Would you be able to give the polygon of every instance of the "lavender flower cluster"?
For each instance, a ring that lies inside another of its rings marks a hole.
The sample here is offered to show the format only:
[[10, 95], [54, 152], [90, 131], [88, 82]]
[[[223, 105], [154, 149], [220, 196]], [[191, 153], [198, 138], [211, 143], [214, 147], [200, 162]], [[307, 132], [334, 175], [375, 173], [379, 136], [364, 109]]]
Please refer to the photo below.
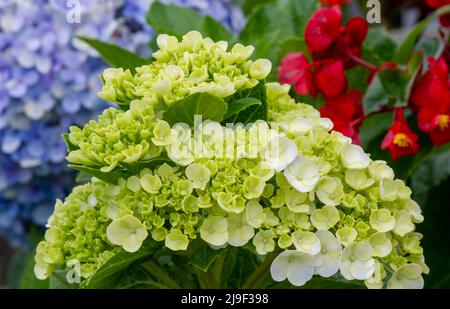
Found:
[[[60, 136], [73, 124], [81, 125], [94, 117], [105, 108], [105, 103], [95, 95], [101, 86], [98, 77], [105, 67], [104, 63], [92, 49], [75, 38], [76, 35], [84, 35], [115, 43], [144, 55], [151, 55], [148, 45], [153, 33], [145, 23], [145, 15], [153, 0], [1, 0], [0, 5], [0, 235], [6, 236], [14, 246], [26, 244], [26, 225], [31, 224], [43, 225], [52, 211], [55, 199], [64, 197], [74, 185], [75, 174], [65, 167], [66, 148]], [[162, 0], [161, 2], [193, 8], [218, 20], [236, 33], [242, 25], [245, 19], [238, 7], [229, 0]], [[70, 22], [68, 15], [73, 9], [79, 9], [80, 22]]]

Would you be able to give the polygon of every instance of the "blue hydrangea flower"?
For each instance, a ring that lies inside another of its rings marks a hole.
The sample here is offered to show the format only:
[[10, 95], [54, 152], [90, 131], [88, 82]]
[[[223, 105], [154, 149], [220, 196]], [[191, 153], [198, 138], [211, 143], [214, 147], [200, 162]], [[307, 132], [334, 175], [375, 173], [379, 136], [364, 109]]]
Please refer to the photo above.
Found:
[[[6, 235], [13, 244], [24, 244], [26, 228], [29, 223], [44, 225], [56, 199], [64, 197], [74, 185], [75, 173], [67, 168], [65, 160], [66, 150], [60, 135], [72, 124], [80, 125], [95, 117], [107, 105], [95, 95], [101, 86], [98, 76], [106, 66], [94, 50], [74, 37], [84, 35], [115, 43], [144, 55], [150, 55], [148, 44], [153, 34], [152, 30], [145, 22], [145, 15], [153, 0], [1, 0], [0, 6], [0, 235]], [[234, 32], [238, 31], [245, 21], [238, 7], [230, 0], [164, 0], [160, 2], [193, 8], [218, 20]], [[80, 23], [70, 23], [69, 15], [78, 3]]]

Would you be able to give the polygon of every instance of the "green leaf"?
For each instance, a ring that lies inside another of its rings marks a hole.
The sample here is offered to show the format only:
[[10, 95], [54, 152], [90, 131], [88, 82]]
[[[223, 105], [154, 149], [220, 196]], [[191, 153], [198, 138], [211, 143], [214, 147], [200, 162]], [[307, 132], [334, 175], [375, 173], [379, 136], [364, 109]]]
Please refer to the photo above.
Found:
[[443, 51], [445, 47], [444, 41], [442, 39], [435, 37], [428, 37], [424, 38], [417, 44], [416, 49], [418, 51], [422, 51], [423, 53], [423, 65], [424, 71], [428, 71], [428, 61], [427, 61], [430, 56], [436, 59], [439, 58]]
[[450, 143], [447, 144], [436, 148], [435, 147], [414, 171], [411, 177], [411, 184], [413, 191], [414, 197], [419, 204], [424, 204], [431, 189], [437, 186], [447, 179], [450, 175]]
[[154, 169], [165, 163], [172, 165], [173, 163], [170, 159], [161, 157], [157, 157], [147, 160], [143, 161], [139, 161], [131, 164], [126, 164], [126, 170], [130, 172], [132, 174], [138, 174], [142, 169], [147, 168]]
[[363, 98], [364, 111], [366, 115], [379, 110], [386, 105], [398, 107], [405, 106], [408, 101], [413, 84], [420, 70], [422, 59], [422, 53], [416, 52], [411, 57], [405, 69], [401, 70], [399, 69], [383, 68], [377, 73], [369, 86]]
[[243, 122], [240, 118], [240, 113], [252, 107], [252, 109], [258, 108], [253, 105], [262, 105], [261, 101], [255, 98], [249, 97], [250, 98], [246, 98], [238, 99], [229, 103], [226, 115], [224, 117], [224, 122], [226, 123], [230, 123]]
[[397, 46], [395, 42], [384, 27], [370, 27], [366, 38], [362, 46], [363, 58], [367, 61], [373, 64], [378, 66], [387, 61], [391, 60]]
[[445, 5], [447, 6], [442, 7], [434, 12], [431, 16], [425, 19], [412, 28], [404, 40], [398, 47], [395, 53], [393, 60], [395, 62], [403, 64], [406, 63], [411, 56], [414, 50], [414, 46], [417, 40], [421, 34], [428, 24], [436, 18], [440, 16], [445, 14], [450, 13], [450, 5]]
[[223, 253], [223, 250], [219, 249], [214, 249], [205, 243], [198, 249], [192, 254], [190, 262], [192, 265], [198, 268], [204, 272], [206, 272], [211, 265], [216, 259], [219, 256]]
[[262, 104], [255, 108], [248, 108], [240, 112], [238, 117], [235, 120], [235, 122], [239, 122], [245, 124], [251, 123], [260, 120], [268, 120], [268, 105], [266, 95], [266, 84], [264, 80], [263, 80], [258, 83], [258, 85], [250, 89], [240, 92], [235, 95], [236, 98], [254, 98], [258, 99]]
[[278, 0], [259, 7], [251, 14], [246, 25], [240, 34], [239, 41], [244, 44], [252, 44], [255, 48], [255, 58], [267, 58], [276, 64], [278, 46], [281, 41], [289, 37], [299, 36], [303, 37], [304, 30], [307, 22], [310, 17], [319, 6], [319, 2], [315, 0], [308, 1], [288, 0]]
[[105, 42], [91, 38], [83, 36], [79, 36], [80, 39], [88, 44], [92, 47], [97, 50], [104, 60], [112, 67], [127, 69], [130, 69], [133, 73], [136, 67], [139, 67], [150, 63], [150, 60], [143, 58], [140, 56], [116, 45]]
[[194, 126], [194, 115], [202, 115], [202, 121], [207, 119], [215, 121], [221, 122], [227, 111], [227, 105], [224, 100], [207, 93], [195, 93], [172, 104], [165, 112], [162, 118], [171, 125], [179, 122], [189, 124], [187, 125]]
[[66, 147], [68, 151], [68, 152], [78, 149], [78, 147], [76, 145], [72, 144], [72, 143], [69, 138], [69, 134], [68, 133], [64, 133], [63, 132], [62, 137], [65, 143]]
[[159, 244], [152, 241], [144, 243], [142, 247], [137, 252], [131, 253], [124, 251], [118, 253], [112, 257], [105, 263], [86, 281], [82, 285], [83, 288], [112, 288], [117, 287], [121, 279], [130, 268], [134, 264], [147, 258], [155, 252], [159, 248]]
[[372, 115], [366, 118], [362, 124], [360, 128], [359, 133], [362, 144], [364, 148], [368, 147], [368, 146], [374, 139], [382, 134], [386, 133], [388, 129], [391, 125], [393, 120], [392, 112], [388, 112], [382, 113]]
[[117, 184], [119, 178], [123, 177], [124, 176], [120, 173], [115, 171], [114, 170], [109, 172], [103, 172], [98, 168], [91, 167], [80, 165], [69, 164], [68, 167], [76, 170], [90, 175], [106, 182], [113, 184]]
[[371, 71], [361, 66], [356, 66], [346, 71], [346, 76], [348, 80], [349, 85], [349, 89], [355, 89], [360, 91], [364, 93], [366, 90], [368, 86], [368, 79]]
[[239, 288], [243, 285], [246, 280], [257, 268], [264, 258], [264, 257], [257, 255], [255, 250], [249, 246], [245, 246], [241, 247], [236, 247], [230, 248], [229, 253], [229, 257], [227, 257], [222, 273], [222, 286], [225, 288]]
[[364, 111], [366, 115], [373, 112], [380, 110], [383, 106], [387, 104], [389, 100], [389, 96], [385, 90], [379, 74], [377, 73], [368, 87], [366, 93], [365, 93], [362, 101], [364, 107]]
[[209, 37], [215, 41], [225, 40], [230, 42], [234, 40], [232, 33], [220, 23], [211, 17], [203, 15], [192, 9], [184, 8], [173, 5], [163, 4], [159, 2], [154, 2], [148, 12], [146, 17], [148, 24], [160, 34], [167, 34], [176, 36], [180, 38], [189, 31], [196, 30], [202, 33], [204, 36]]

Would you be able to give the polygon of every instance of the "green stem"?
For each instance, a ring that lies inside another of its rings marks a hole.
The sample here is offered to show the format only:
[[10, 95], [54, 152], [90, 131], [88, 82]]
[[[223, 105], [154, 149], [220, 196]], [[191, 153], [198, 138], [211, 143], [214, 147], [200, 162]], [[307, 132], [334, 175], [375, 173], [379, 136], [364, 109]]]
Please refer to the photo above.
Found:
[[271, 253], [267, 255], [265, 259], [258, 267], [250, 276], [243, 285], [241, 289], [250, 289], [254, 288], [257, 283], [267, 274], [273, 261], [278, 255], [280, 251], [281, 250], [277, 248]]
[[146, 260], [142, 265], [150, 274], [159, 280], [166, 286], [169, 288], [175, 289], [179, 289], [181, 288], [178, 283], [171, 278], [159, 265], [152, 260]]

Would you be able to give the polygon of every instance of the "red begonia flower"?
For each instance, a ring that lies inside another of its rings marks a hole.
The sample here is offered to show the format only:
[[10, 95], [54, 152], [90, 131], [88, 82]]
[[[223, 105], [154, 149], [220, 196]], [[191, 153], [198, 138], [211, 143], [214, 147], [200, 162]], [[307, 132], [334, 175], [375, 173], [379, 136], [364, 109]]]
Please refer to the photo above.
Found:
[[296, 92], [302, 95], [306, 95], [310, 94], [315, 97], [317, 96], [317, 92], [314, 84], [313, 75], [311, 71], [311, 65], [308, 61], [307, 57], [303, 54], [294, 52], [286, 55], [282, 60], [280, 64], [278, 72], [278, 76], [280, 83], [294, 85]]
[[342, 61], [323, 61], [317, 64], [316, 69], [314, 76], [315, 84], [318, 90], [326, 97], [332, 97], [340, 95], [346, 92], [348, 83], [345, 74], [343, 63]]
[[412, 155], [417, 153], [420, 147], [418, 143], [418, 137], [410, 128], [404, 117], [404, 113], [402, 108], [400, 108], [395, 110], [395, 120], [393, 124], [389, 129], [387, 133], [382, 142], [381, 147], [384, 150], [389, 150], [393, 161], [402, 156]]
[[437, 115], [435, 116], [432, 121], [430, 130], [429, 134], [433, 145], [439, 146], [447, 143], [450, 142], [450, 112], [446, 112], [448, 113]]
[[305, 28], [305, 39], [308, 49], [312, 52], [319, 52], [323, 51], [332, 45], [335, 40], [338, 36], [340, 29], [342, 21], [342, 14], [339, 9], [339, 7], [335, 7], [331, 8], [321, 8], [316, 11], [311, 17], [308, 22]]
[[349, 3], [352, 0], [320, 0], [320, 1], [322, 5], [331, 6], [343, 4]]
[[321, 116], [331, 119], [334, 125], [334, 130], [338, 131], [352, 139], [355, 144], [360, 144], [360, 138], [359, 140], [358, 130], [364, 118], [362, 105], [360, 103], [362, 96], [361, 92], [355, 90], [351, 90], [347, 94], [339, 96], [325, 98], [325, 105], [320, 110]]
[[338, 35], [331, 45], [327, 48], [321, 51], [312, 51], [313, 60], [335, 59], [344, 60], [344, 67], [347, 69], [355, 66], [357, 64], [351, 58], [351, 56], [361, 57], [361, 46], [367, 35], [368, 29], [367, 21], [363, 18], [359, 17], [355, 17], [350, 20], [345, 27], [340, 27]]
[[437, 108], [440, 106], [446, 106], [450, 105], [450, 94], [448, 81], [448, 69], [445, 60], [441, 57], [437, 62], [434, 58], [430, 57], [428, 58], [429, 66], [429, 71], [423, 75], [423, 76], [414, 87], [411, 94], [410, 103], [411, 107], [416, 111], [418, 111], [422, 108]]

